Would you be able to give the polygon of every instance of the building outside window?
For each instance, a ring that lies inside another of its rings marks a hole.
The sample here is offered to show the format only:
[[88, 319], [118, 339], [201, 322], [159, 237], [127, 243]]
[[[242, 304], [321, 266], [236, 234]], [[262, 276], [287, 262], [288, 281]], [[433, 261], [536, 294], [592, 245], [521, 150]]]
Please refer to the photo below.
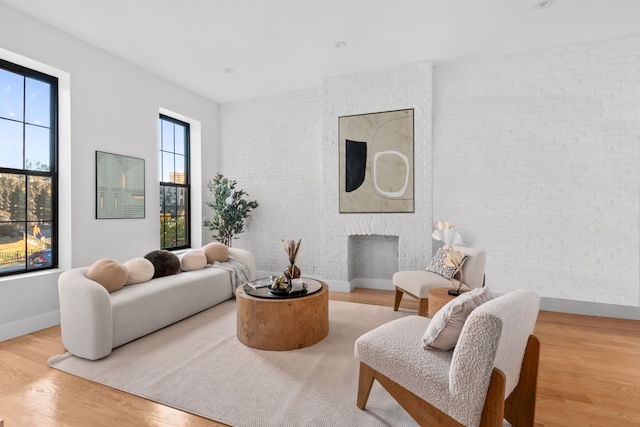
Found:
[[58, 265], [57, 242], [57, 105], [58, 79], [54, 77], [0, 59], [0, 276], [22, 273], [49, 268], [54, 268]]
[[160, 245], [162, 249], [178, 249], [190, 247], [190, 197], [189, 190], [189, 147], [190, 129], [189, 124], [164, 115], [160, 115], [159, 122], [160, 174]]

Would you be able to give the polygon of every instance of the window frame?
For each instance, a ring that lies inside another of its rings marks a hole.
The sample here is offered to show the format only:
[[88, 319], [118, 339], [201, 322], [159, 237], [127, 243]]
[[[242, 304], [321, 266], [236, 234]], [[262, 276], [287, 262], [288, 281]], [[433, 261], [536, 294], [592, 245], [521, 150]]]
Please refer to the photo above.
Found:
[[[190, 123], [175, 118], [165, 114], [159, 113], [159, 134], [158, 138], [159, 148], [159, 165], [160, 175], [159, 188], [164, 195], [167, 188], [184, 189], [186, 194], [187, 202], [185, 206], [184, 216], [185, 220], [185, 244], [176, 246], [164, 246], [162, 236], [160, 234], [160, 249], [172, 251], [192, 248], [191, 247], [191, 187], [190, 183], [191, 177], [190, 165], [191, 141], [191, 134]], [[163, 153], [171, 153], [176, 156], [175, 146], [173, 151], [163, 150], [163, 129], [162, 120], [185, 127], [185, 147], [184, 184], [162, 181], [163, 167]], [[162, 216], [166, 210], [166, 201], [163, 195], [160, 200], [162, 204], [160, 213], [159, 211], [160, 229], [161, 233], [163, 229], [163, 221], [167, 220]]]
[[[34, 268], [29, 266], [29, 246], [28, 239], [24, 239], [25, 244], [24, 253], [24, 268], [0, 273], [0, 277], [28, 274], [45, 270], [56, 269], [59, 265], [58, 243], [59, 237], [58, 211], [59, 201], [58, 153], [59, 147], [59, 106], [58, 102], [59, 92], [59, 78], [0, 58], [0, 68], [24, 77], [23, 94], [23, 115], [22, 120], [13, 120], [15, 122], [21, 123], [23, 127], [22, 137], [23, 163], [21, 169], [0, 166], [0, 174], [16, 175], [25, 177], [25, 196], [24, 205], [25, 215], [23, 221], [10, 221], [24, 224], [24, 232], [27, 233], [29, 223], [34, 222], [40, 224], [49, 221], [36, 220], [30, 222], [28, 213], [29, 203], [29, 177], [46, 177], [51, 179], [51, 240], [50, 244], [51, 254], [51, 262], [48, 266]], [[26, 169], [26, 160], [24, 156], [26, 132], [25, 125], [35, 125], [27, 122], [26, 111], [26, 84], [27, 78], [44, 82], [50, 85], [49, 114], [49, 171], [42, 171]], [[1, 120], [12, 120], [7, 118]]]

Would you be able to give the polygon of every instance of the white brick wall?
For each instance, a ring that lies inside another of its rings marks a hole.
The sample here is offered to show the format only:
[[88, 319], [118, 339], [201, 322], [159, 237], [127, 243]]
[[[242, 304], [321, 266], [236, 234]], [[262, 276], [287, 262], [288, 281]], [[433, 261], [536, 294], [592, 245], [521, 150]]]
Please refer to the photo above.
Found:
[[487, 284], [500, 293], [519, 287], [529, 288], [547, 297], [635, 306], [639, 305], [640, 108], [640, 37], [436, 66], [434, 74], [434, 220], [447, 219], [458, 226], [467, 244], [488, 249]]
[[[431, 257], [431, 246], [430, 235], [432, 206], [431, 180], [432, 90], [432, 63], [427, 61], [325, 79], [322, 84], [322, 169], [323, 257], [322, 273], [325, 278], [340, 281], [348, 281], [348, 234], [399, 235], [398, 262], [400, 270], [423, 268], [427, 259]], [[415, 214], [339, 214], [338, 191], [338, 117], [349, 115], [414, 108]]]
[[298, 262], [303, 274], [317, 274], [320, 240], [323, 233], [320, 208], [321, 200], [321, 132], [320, 89], [316, 88], [281, 95], [225, 105], [221, 107], [222, 173], [238, 182], [239, 187], [248, 192], [251, 199], [258, 201], [259, 205], [247, 222], [246, 231], [232, 244], [252, 251], [256, 255], [257, 270], [279, 272], [287, 267], [288, 259], [281, 247], [281, 239], [302, 239]]

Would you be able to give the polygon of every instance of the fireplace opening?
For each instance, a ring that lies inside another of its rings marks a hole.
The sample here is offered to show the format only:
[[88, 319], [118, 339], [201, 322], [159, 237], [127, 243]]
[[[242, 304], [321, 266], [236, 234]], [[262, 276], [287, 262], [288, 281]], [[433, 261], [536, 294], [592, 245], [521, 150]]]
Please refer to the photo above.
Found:
[[352, 235], [348, 237], [348, 277], [350, 284], [354, 287], [393, 290], [393, 285], [391, 280], [394, 273], [398, 271], [399, 245], [399, 236], [373, 235]]

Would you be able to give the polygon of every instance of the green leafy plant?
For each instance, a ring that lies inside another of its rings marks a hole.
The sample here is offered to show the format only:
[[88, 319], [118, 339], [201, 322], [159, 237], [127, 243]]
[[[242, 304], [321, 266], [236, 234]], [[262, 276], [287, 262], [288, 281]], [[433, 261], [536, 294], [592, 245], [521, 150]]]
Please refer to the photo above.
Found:
[[204, 219], [203, 225], [216, 232], [212, 237], [230, 247], [233, 239], [237, 239], [237, 235], [244, 231], [244, 220], [248, 217], [251, 210], [259, 207], [256, 201], [245, 200], [245, 196], [250, 196], [243, 190], [236, 190], [237, 181], [229, 179], [218, 173], [214, 179], [209, 181], [208, 185], [209, 191], [213, 194], [214, 198], [213, 202], [207, 202], [206, 205], [213, 209], [214, 215], [212, 220]]

